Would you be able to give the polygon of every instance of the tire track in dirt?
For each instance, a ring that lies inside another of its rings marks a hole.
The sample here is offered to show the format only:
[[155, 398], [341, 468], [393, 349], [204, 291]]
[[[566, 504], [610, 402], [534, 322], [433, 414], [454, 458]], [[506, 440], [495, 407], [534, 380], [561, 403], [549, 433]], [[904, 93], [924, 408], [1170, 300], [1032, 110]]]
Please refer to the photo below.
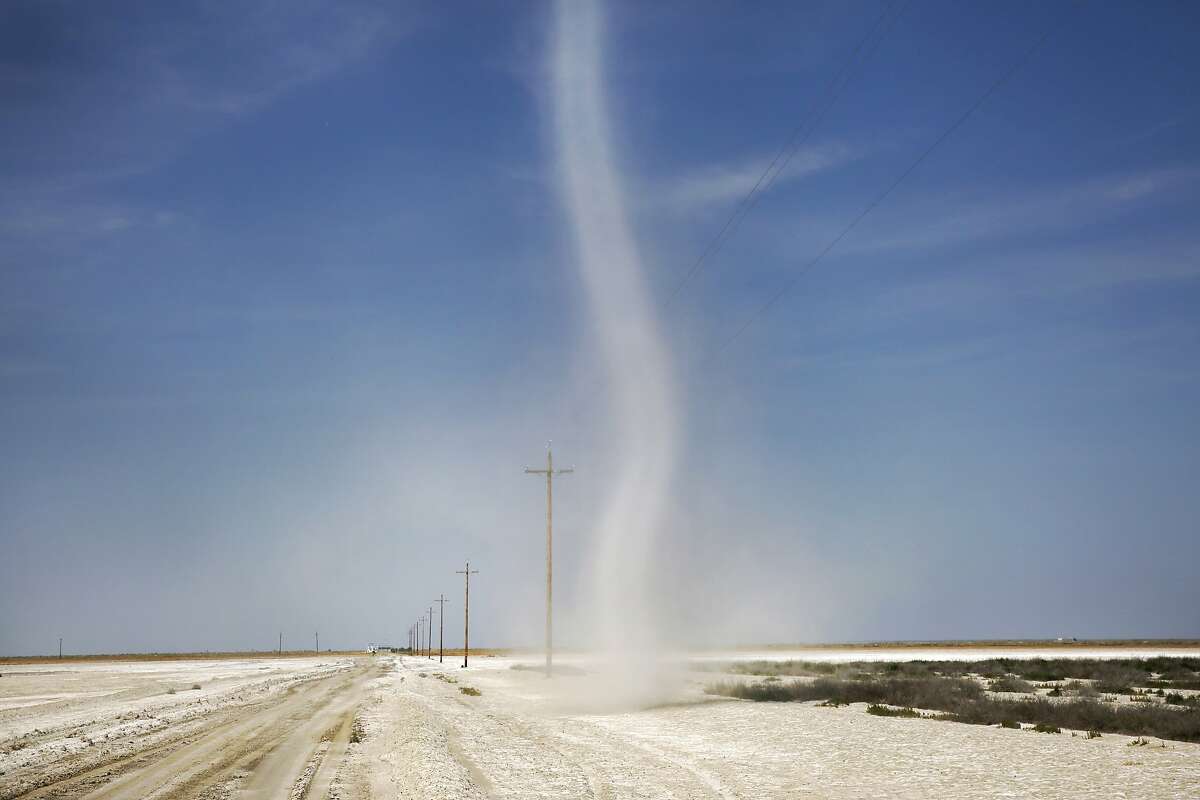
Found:
[[[64, 777], [56, 778], [28, 791], [10, 796], [16, 800], [33, 800], [37, 798], [87, 798], [91, 800], [124, 800], [128, 798], [227, 798], [245, 778], [254, 779], [264, 768], [270, 772], [271, 785], [259, 778], [262, 796], [288, 797], [297, 775], [284, 772], [297, 752], [309, 758], [330, 726], [328, 714], [346, 715], [349, 702], [358, 700], [363, 682], [374, 669], [362, 663], [351, 670], [293, 685], [272, 704], [261, 702], [231, 710], [199, 732], [188, 733]], [[285, 746], [287, 755], [271, 756]]]

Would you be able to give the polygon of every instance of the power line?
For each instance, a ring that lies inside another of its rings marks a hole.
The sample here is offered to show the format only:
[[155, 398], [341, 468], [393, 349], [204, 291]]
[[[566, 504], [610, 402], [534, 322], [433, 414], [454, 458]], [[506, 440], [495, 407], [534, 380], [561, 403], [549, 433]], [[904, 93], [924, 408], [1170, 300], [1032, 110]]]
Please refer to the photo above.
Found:
[[712, 351], [706, 361], [711, 361], [722, 353], [752, 324], [764, 314], [830, 252], [868, 215], [878, 206], [945, 141], [962, 125], [1025, 64], [1044, 43], [1066, 16], [1056, 19], [1039, 38], [998, 78], [889, 185], [877, 196], [812, 259], [801, 267], [797, 273], [782, 286], [731, 335]]
[[710, 258], [715, 255], [736, 232], [742, 221], [756, 205], [759, 199], [772, 185], [830, 110], [852, 78], [849, 74], [859, 55], [874, 36], [875, 40], [866, 56], [858, 62], [860, 67], [866, 63], [911, 2], [907, 0], [897, 13], [888, 18], [895, 4], [887, 4], [875, 23], [871, 26], [825, 89], [824, 94], [828, 99], [824, 106], [816, 105], [811, 116], [795, 128], [786, 142], [759, 177], [754, 185], [741, 200], [709, 243], [668, 297], [663, 307], [669, 307]]

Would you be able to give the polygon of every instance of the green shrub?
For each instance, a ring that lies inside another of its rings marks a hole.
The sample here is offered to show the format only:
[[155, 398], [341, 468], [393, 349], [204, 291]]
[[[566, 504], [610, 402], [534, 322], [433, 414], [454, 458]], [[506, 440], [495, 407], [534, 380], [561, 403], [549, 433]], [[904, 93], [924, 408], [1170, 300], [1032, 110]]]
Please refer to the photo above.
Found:
[[1061, 729], [1057, 726], [1045, 723], [1038, 723], [1033, 726], [1033, 730], [1037, 732], [1057, 734], [1061, 733]]
[[480, 696], [481, 692], [477, 689], [469, 686], [460, 686], [460, 692], [465, 695], [472, 696]]

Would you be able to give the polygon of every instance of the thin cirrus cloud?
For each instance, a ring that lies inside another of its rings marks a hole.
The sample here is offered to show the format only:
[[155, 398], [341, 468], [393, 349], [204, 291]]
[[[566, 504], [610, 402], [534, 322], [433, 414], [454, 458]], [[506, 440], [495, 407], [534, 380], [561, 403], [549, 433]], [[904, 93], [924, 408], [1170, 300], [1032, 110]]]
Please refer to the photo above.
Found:
[[773, 179], [769, 175], [763, 180], [764, 173], [773, 162], [771, 157], [760, 157], [732, 162], [708, 164], [660, 182], [642, 194], [644, 203], [651, 210], [678, 215], [690, 214], [728, 206], [740, 201], [761, 182], [770, 192], [781, 186], [842, 167], [862, 157], [861, 151], [843, 142], [829, 142], [799, 149]]
[[[891, 215], [891, 223], [880, 226], [878, 233], [849, 240], [841, 250], [845, 253], [875, 253], [880, 251], [923, 250], [1013, 236], [1068, 230], [1102, 219], [1129, 212], [1153, 201], [1170, 199], [1173, 194], [1194, 185], [1200, 177], [1200, 168], [1188, 165], [1101, 176], [1073, 183], [1034, 188], [1013, 194], [976, 201], [948, 196], [944, 202], [915, 203], [915, 215]], [[945, 213], [945, 208], [964, 209]]]
[[[88, 238], [171, 224], [178, 214], [169, 208], [144, 208], [111, 194], [111, 183], [154, 172], [186, 151], [196, 139], [305, 86], [362, 62], [412, 32], [419, 16], [410, 9], [369, 2], [311, 4], [285, 10], [270, 2], [204, 6], [190, 14], [101, 15], [87, 21], [88, 47], [74, 46], [70, 26], [54, 19], [52, 10], [34, 6], [36, 12], [49, 15], [43, 26], [58, 48], [72, 48], [73, 58], [50, 63], [14, 54], [3, 67], [12, 108], [17, 111], [3, 146], [16, 170], [0, 191], [0, 231], [20, 238], [56, 234]], [[62, 117], [77, 120], [71, 127], [56, 124]]]

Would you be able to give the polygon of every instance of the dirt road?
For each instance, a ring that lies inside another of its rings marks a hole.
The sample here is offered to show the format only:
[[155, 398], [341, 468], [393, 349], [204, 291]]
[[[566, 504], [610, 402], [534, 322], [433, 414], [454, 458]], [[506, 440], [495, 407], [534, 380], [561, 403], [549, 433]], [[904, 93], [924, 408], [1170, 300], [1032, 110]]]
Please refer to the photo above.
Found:
[[[386, 666], [365, 660], [297, 676], [285, 686], [255, 694], [252, 687], [238, 687], [239, 694], [251, 697], [245, 702], [212, 705], [212, 709], [150, 731], [140, 730], [106, 739], [103, 747], [85, 749], [48, 763], [39, 759], [0, 776], [0, 798], [95, 798], [99, 800], [131, 800], [143, 798], [291, 798], [328, 797], [354, 731], [355, 715], [369, 681]], [[54, 736], [54, 732], [40, 731], [31, 738], [35, 746], [39, 736]]]

